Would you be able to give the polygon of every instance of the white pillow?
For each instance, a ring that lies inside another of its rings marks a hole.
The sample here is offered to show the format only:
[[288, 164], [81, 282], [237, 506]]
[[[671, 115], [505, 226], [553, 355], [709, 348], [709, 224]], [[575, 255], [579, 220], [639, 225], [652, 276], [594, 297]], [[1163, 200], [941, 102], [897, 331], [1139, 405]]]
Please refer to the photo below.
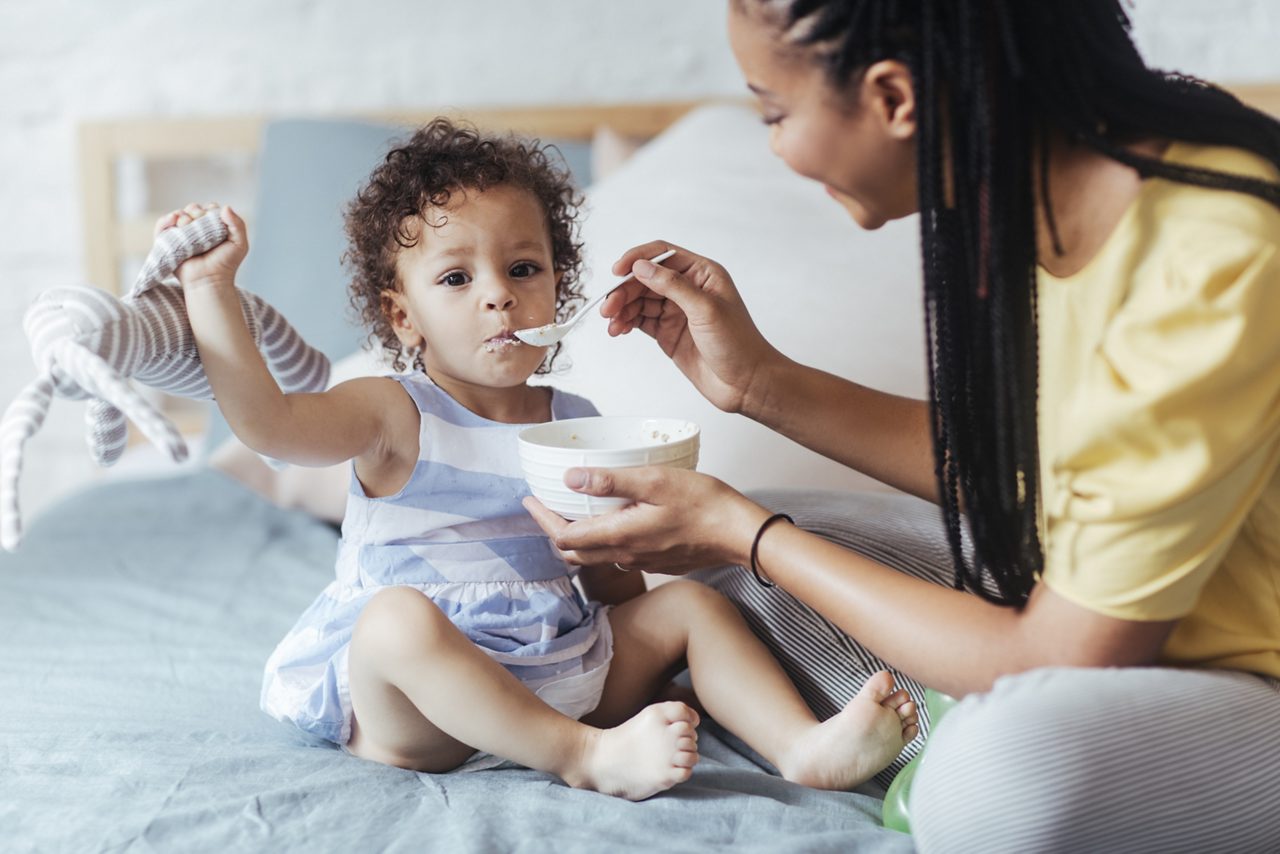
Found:
[[[885, 391], [921, 397], [926, 391], [918, 219], [894, 222], [873, 233], [861, 230], [819, 184], [797, 176], [769, 151], [767, 131], [753, 111], [740, 105], [701, 107], [678, 122], [587, 191], [588, 215], [584, 225], [589, 296], [615, 280], [609, 267], [629, 247], [653, 239], [667, 240], [722, 263], [729, 271], [760, 329], [775, 346], [796, 360]], [[671, 415], [695, 420], [703, 427], [700, 469], [737, 487], [878, 488], [877, 482], [818, 455], [744, 417], [720, 412], [703, 398], [643, 332], [610, 339], [602, 317], [586, 318], [564, 344], [571, 367], [552, 382], [591, 399], [604, 414]]]

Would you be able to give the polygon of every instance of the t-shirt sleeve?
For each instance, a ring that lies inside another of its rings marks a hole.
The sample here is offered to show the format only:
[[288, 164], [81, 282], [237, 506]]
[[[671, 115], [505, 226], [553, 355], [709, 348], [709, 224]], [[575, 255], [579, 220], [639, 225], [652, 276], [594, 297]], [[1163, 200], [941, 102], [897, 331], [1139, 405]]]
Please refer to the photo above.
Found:
[[1088, 358], [1083, 380], [1058, 418], [1059, 450], [1048, 466], [1044, 512], [1047, 536], [1043, 580], [1055, 592], [1091, 610], [1124, 619], [1163, 620], [1186, 616], [1241, 529], [1255, 500], [1275, 472], [1280, 445], [1280, 260], [1275, 243], [1248, 231], [1209, 222], [1173, 231], [1169, 249], [1145, 261]]

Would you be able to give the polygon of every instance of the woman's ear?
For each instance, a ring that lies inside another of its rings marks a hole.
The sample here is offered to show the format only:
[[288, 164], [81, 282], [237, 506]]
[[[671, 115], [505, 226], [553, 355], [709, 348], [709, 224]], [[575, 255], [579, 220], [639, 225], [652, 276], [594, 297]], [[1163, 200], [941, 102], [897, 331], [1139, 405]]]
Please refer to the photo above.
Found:
[[404, 294], [398, 291], [390, 289], [385, 289], [380, 292], [380, 302], [381, 308], [393, 332], [406, 350], [411, 351], [424, 345], [424, 338], [408, 313]]
[[911, 72], [905, 64], [897, 60], [882, 60], [869, 66], [863, 76], [861, 97], [863, 103], [881, 123], [889, 135], [898, 140], [912, 139], [917, 131], [916, 100]]

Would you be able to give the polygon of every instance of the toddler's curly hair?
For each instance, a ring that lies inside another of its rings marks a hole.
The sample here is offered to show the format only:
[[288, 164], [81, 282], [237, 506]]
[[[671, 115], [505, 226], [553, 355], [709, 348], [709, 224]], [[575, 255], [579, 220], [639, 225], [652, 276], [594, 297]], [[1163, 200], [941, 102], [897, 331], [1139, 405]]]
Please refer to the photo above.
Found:
[[[545, 213], [551, 239], [553, 266], [558, 275], [555, 322], [566, 320], [582, 301], [582, 260], [577, 218], [582, 202], [558, 151], [551, 145], [510, 135], [489, 135], [470, 125], [439, 117], [417, 130], [407, 142], [393, 147], [345, 209], [345, 226], [349, 246], [341, 259], [351, 272], [350, 303], [358, 318], [391, 356], [393, 368], [402, 372], [410, 362], [418, 370], [424, 370], [420, 353], [405, 353], [383, 308], [383, 290], [401, 290], [395, 264], [398, 251], [416, 245], [426, 208], [446, 206], [454, 192], [508, 185], [526, 189], [535, 196]], [[559, 344], [549, 350], [537, 373], [547, 374], [560, 350]]]

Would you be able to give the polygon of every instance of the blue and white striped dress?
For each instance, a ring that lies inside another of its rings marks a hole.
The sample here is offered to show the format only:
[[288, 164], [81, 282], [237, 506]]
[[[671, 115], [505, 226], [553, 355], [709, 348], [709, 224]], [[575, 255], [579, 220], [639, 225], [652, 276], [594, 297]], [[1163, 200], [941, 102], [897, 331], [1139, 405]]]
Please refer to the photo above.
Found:
[[[337, 560], [336, 577], [301, 616], [267, 661], [260, 705], [269, 715], [341, 745], [350, 740], [352, 715], [347, 667], [352, 630], [365, 604], [379, 590], [393, 586], [413, 587], [431, 598], [472, 641], [555, 708], [576, 719], [597, 705], [612, 653], [612, 639], [605, 607], [584, 601], [572, 582], [570, 569], [520, 503], [530, 492], [520, 470], [516, 435], [523, 426], [490, 421], [470, 412], [421, 373], [395, 376], [420, 409], [418, 462], [405, 488], [389, 497], [367, 498], [353, 471]], [[596, 415], [595, 407], [580, 397], [552, 390], [553, 420]]]

